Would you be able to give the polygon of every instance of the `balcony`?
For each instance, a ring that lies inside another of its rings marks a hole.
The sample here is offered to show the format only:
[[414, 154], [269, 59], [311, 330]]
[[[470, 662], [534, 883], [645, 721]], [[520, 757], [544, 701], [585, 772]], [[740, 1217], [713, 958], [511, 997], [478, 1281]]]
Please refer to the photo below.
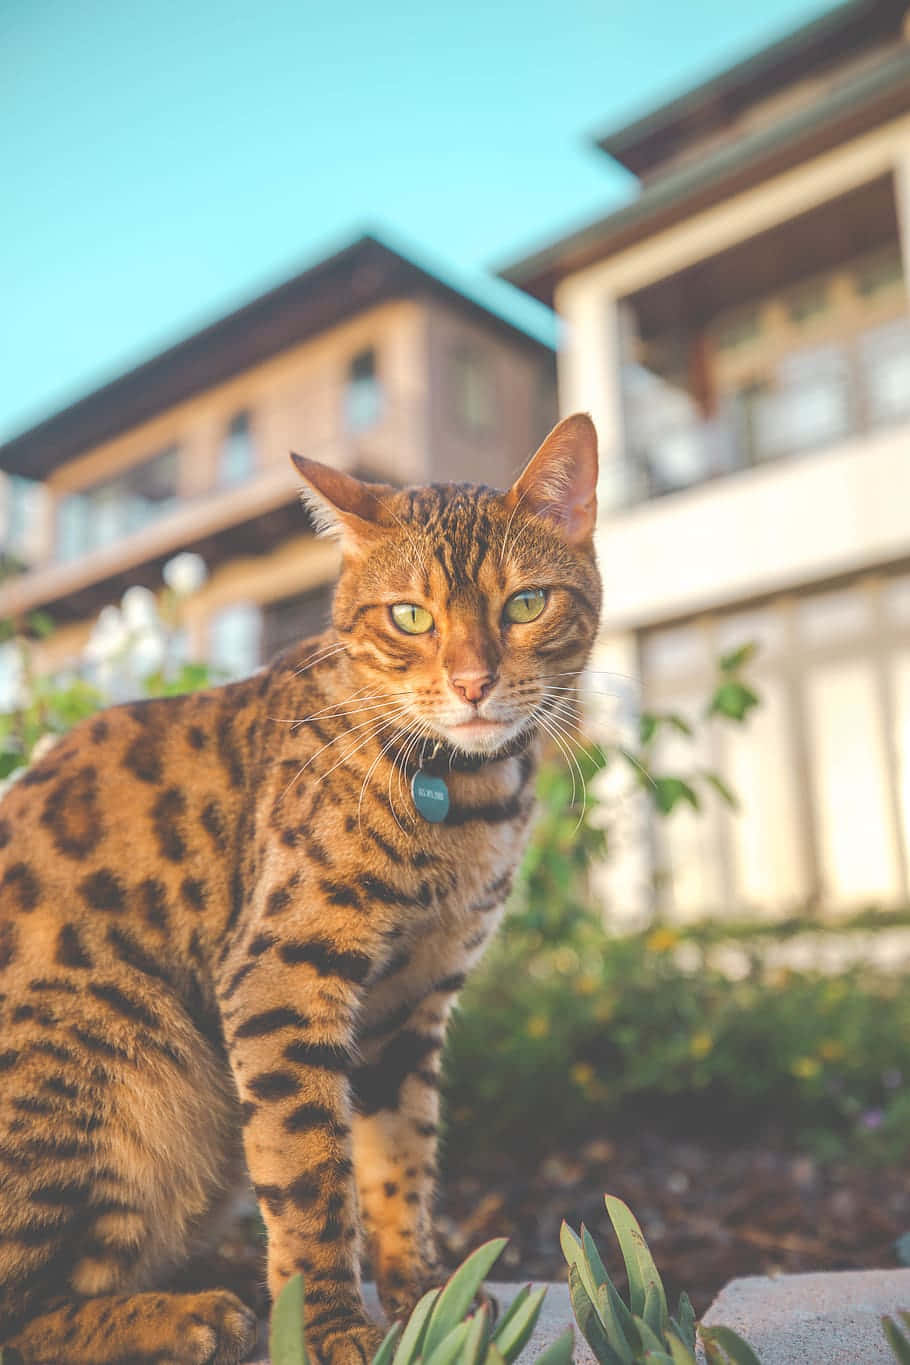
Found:
[[[112, 474], [100, 482], [57, 498], [54, 543], [23, 572], [0, 583], [0, 618], [18, 618], [38, 608], [49, 609], [60, 622], [88, 617], [134, 582], [159, 587], [162, 564], [181, 549], [192, 549], [202, 554], [210, 568], [236, 556], [268, 554], [283, 541], [314, 528], [299, 500], [299, 481], [287, 456], [291, 448], [334, 465], [392, 481], [410, 479], [413, 464], [424, 457], [424, 403], [384, 400], [381, 408], [364, 420], [362, 403], [354, 415], [324, 389], [318, 395], [294, 394], [294, 413], [252, 413], [250, 429], [256, 448], [249, 463], [238, 458], [236, 417], [216, 450], [178, 443]], [[191, 494], [184, 490], [186, 463], [212, 471], [209, 486]]]
[[752, 383], [722, 397], [710, 419], [700, 415], [695, 397], [640, 365], [626, 365], [622, 378], [626, 429], [626, 452], [614, 471], [610, 499], [614, 506], [629, 506], [788, 457], [820, 451], [910, 420], [910, 317], [904, 315], [844, 339], [780, 356], [772, 380]]

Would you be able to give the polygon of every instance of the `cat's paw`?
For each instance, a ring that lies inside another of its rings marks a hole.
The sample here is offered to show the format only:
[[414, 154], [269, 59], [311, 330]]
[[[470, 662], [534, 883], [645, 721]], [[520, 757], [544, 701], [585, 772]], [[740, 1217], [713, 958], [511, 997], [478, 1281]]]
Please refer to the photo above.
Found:
[[257, 1332], [256, 1315], [234, 1295], [227, 1291], [211, 1291], [194, 1295], [179, 1324], [180, 1365], [237, 1365], [246, 1358], [255, 1343]]
[[390, 1321], [405, 1320], [419, 1301], [428, 1290], [442, 1286], [447, 1278], [445, 1270], [438, 1263], [434, 1262], [423, 1267], [417, 1272], [406, 1273], [393, 1265], [378, 1277], [377, 1288], [382, 1307]]
[[381, 1329], [371, 1324], [356, 1324], [329, 1331], [321, 1335], [313, 1345], [321, 1365], [369, 1365], [386, 1334]]

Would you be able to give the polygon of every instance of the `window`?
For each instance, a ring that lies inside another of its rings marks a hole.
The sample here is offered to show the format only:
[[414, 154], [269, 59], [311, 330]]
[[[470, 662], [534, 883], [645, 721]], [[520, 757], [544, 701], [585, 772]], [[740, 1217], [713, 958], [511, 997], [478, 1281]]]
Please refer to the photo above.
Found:
[[859, 353], [869, 419], [873, 424], [901, 419], [910, 414], [910, 324], [904, 318], [869, 331], [859, 339]]
[[864, 261], [857, 269], [855, 278], [857, 292], [865, 299], [875, 298], [902, 284], [903, 276], [900, 252], [895, 246]]
[[108, 546], [156, 521], [171, 510], [177, 499], [177, 447], [171, 447], [152, 458], [130, 469], [120, 476], [67, 496], [61, 501], [58, 511], [58, 558], [67, 561]]
[[312, 591], [270, 603], [263, 611], [263, 659], [268, 660], [277, 654], [307, 638], [321, 633], [329, 624], [331, 612], [332, 589], [327, 585]]
[[778, 367], [777, 386], [757, 399], [753, 409], [755, 455], [760, 461], [819, 445], [846, 435], [851, 429], [850, 397], [846, 354], [841, 347], [829, 346], [792, 354], [784, 359]]
[[464, 433], [474, 437], [490, 435], [495, 430], [497, 413], [495, 382], [491, 358], [477, 346], [461, 344], [454, 350], [451, 363], [452, 404], [455, 422]]
[[367, 348], [355, 355], [349, 364], [347, 381], [344, 397], [344, 412], [347, 429], [353, 431], [361, 431], [373, 426], [379, 418], [382, 406], [382, 391], [376, 370], [376, 354], [374, 348]]
[[230, 423], [221, 445], [218, 466], [218, 482], [220, 486], [231, 486], [245, 481], [252, 474], [255, 464], [255, 453], [249, 415], [246, 411], [235, 415]]
[[733, 350], [757, 340], [760, 335], [761, 329], [759, 310], [756, 305], [739, 310], [714, 325], [714, 337], [716, 345], [723, 350]]
[[34, 561], [38, 556], [41, 526], [41, 500], [44, 495], [43, 485], [36, 481], [16, 475], [0, 476], [0, 529], [2, 533], [3, 555], [23, 564]]
[[797, 325], [807, 325], [822, 315], [828, 307], [828, 287], [826, 281], [813, 281], [802, 286], [790, 295], [787, 306], [790, 320]]
[[249, 675], [260, 665], [261, 657], [262, 618], [258, 605], [246, 603], [237, 603], [223, 609], [212, 616], [209, 627], [209, 660], [215, 671], [232, 679], [242, 678]]

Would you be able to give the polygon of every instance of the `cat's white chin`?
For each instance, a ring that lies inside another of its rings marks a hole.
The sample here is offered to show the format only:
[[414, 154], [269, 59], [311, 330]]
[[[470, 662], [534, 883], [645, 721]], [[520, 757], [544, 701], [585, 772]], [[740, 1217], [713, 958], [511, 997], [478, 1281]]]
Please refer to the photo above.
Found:
[[445, 739], [451, 746], [472, 754], [494, 753], [503, 748], [515, 737], [521, 727], [513, 723], [503, 722], [477, 717], [457, 725], [449, 725], [445, 727]]

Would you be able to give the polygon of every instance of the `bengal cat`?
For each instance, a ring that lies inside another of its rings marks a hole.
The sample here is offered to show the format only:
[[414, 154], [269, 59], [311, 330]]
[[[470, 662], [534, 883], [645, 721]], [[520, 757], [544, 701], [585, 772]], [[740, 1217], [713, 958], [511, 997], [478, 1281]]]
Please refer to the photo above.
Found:
[[76, 728], [13, 786], [0, 807], [0, 1327], [6, 1365], [240, 1362], [254, 1346], [254, 1315], [231, 1292], [165, 1293], [162, 1286], [204, 1237], [237, 1176], [249, 1171], [267, 1229], [268, 1287], [273, 1298], [297, 1271], [305, 1276], [308, 1344], [329, 1365], [363, 1365], [382, 1337], [363, 1310], [359, 1257], [367, 1249], [387, 1313], [399, 1318], [438, 1277], [432, 1221], [440, 1052], [451, 1004], [497, 923], [529, 828], [538, 752], [592, 646], [601, 597], [594, 555], [596, 434], [581, 413], [559, 423], [508, 492], [454, 483], [397, 491], [294, 456], [319, 526], [341, 537], [344, 560], [329, 632], [292, 649], [250, 679], [188, 696], [116, 706]]

